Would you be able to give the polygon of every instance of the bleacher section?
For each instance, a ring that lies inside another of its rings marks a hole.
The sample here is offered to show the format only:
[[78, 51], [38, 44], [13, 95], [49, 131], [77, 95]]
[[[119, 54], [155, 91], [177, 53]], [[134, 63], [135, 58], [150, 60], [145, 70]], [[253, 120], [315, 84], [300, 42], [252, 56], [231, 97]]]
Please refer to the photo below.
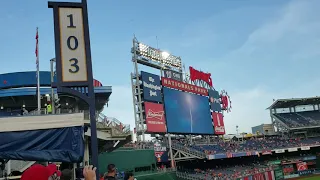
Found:
[[320, 112], [318, 111], [307, 111], [303, 112], [289, 113], [284, 113], [274, 114], [278, 119], [284, 123], [289, 127], [292, 128], [307, 127], [320, 126]]
[[303, 139], [291, 139], [285, 138], [278, 136], [271, 137], [255, 138], [248, 139], [242, 142], [224, 141], [220, 140], [215, 142], [211, 144], [203, 145], [198, 145], [194, 144], [189, 146], [188, 143], [181, 140], [173, 140], [174, 144], [173, 148], [176, 148], [178, 145], [184, 148], [179, 148], [179, 150], [186, 151], [193, 154], [205, 154], [208, 159], [218, 159], [234, 157], [249, 156], [253, 156], [261, 154], [271, 154], [272, 152], [280, 149], [284, 151], [290, 149], [293, 151], [298, 151], [298, 148], [305, 147], [309, 148], [315, 146], [320, 146], [320, 137], [315, 138]]
[[276, 128], [280, 131], [286, 132], [293, 131], [306, 128], [306, 129], [310, 129], [320, 127], [320, 97], [311, 97], [307, 98], [302, 98], [282, 99], [278, 99], [273, 102], [271, 106], [267, 108], [270, 112], [271, 120]]

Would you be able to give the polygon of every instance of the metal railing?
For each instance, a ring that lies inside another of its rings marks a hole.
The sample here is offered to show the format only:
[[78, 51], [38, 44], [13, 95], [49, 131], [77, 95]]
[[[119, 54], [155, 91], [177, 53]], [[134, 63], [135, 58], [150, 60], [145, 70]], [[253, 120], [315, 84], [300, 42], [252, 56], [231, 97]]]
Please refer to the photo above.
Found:
[[27, 161], [15, 160], [11, 160], [7, 163], [11, 163], [10, 166], [11, 166], [11, 170], [23, 171], [35, 163], [35, 161]]
[[203, 152], [197, 151], [199, 150], [190, 149], [190, 147], [187, 147], [176, 143], [172, 143], [172, 147], [182, 151], [186, 152], [190, 154], [192, 154], [201, 158], [202, 156], [202, 158], [206, 158], [206, 154]]
[[[130, 134], [130, 125], [122, 123], [122, 122], [117, 119], [113, 117], [108, 117], [102, 113], [96, 112], [96, 122], [98, 123], [102, 123], [104, 127], [109, 127], [115, 130], [114, 132], [117, 134]], [[80, 113], [84, 113], [84, 120], [90, 120], [90, 115], [88, 110], [85, 110], [75, 111], [71, 109], [57, 109], [55, 113], [56, 114], [63, 114]], [[41, 115], [45, 115], [48, 114], [46, 108], [42, 108], [39, 112], [37, 109], [29, 112], [24, 115], [25, 116]]]

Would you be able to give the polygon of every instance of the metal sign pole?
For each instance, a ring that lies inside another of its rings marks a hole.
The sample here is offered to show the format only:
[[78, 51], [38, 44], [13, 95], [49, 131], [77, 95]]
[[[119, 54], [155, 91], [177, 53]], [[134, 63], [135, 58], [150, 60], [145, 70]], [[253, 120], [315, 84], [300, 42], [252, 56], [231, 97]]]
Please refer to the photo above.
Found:
[[[94, 92], [92, 67], [89, 28], [87, 6], [87, 0], [82, 0], [82, 3], [66, 2], [48, 2], [48, 7], [53, 9], [54, 23], [55, 41], [56, 63], [57, 81], [56, 85], [58, 93], [66, 93], [78, 97], [83, 100], [89, 105], [90, 117], [91, 141], [92, 165], [98, 168], [98, 145], [96, 125], [95, 95]], [[99, 180], [99, 172], [97, 168], [96, 175]]]
[[54, 66], [55, 58], [54, 58], [50, 60], [51, 78], [51, 100], [52, 114], [55, 114], [56, 113], [54, 94], [54, 87], [53, 89], [52, 85], [54, 82]]

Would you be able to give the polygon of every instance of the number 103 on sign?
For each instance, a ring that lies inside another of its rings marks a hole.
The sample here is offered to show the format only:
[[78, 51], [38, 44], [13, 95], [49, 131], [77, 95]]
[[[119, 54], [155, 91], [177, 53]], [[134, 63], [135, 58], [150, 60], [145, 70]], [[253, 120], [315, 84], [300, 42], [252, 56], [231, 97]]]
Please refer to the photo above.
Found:
[[86, 54], [85, 43], [84, 39], [83, 16], [82, 8], [59, 8], [60, 38], [61, 63], [62, 73], [62, 82], [80, 82], [87, 81], [87, 75]]

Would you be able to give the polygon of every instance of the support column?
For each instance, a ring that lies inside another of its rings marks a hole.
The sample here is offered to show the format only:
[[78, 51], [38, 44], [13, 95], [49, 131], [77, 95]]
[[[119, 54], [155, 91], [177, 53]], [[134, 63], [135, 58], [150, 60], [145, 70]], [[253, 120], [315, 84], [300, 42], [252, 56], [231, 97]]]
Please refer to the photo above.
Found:
[[171, 167], [174, 168], [175, 168], [175, 163], [173, 155], [172, 148], [171, 136], [168, 132], [168, 137], [169, 147], [169, 151], [171, 159]]
[[89, 163], [89, 147], [90, 149], [89, 142], [89, 138], [87, 137], [85, 137], [85, 142], [84, 157], [84, 165], [88, 165]]
[[8, 176], [11, 172], [11, 160], [10, 160], [6, 163], [7, 174]]

